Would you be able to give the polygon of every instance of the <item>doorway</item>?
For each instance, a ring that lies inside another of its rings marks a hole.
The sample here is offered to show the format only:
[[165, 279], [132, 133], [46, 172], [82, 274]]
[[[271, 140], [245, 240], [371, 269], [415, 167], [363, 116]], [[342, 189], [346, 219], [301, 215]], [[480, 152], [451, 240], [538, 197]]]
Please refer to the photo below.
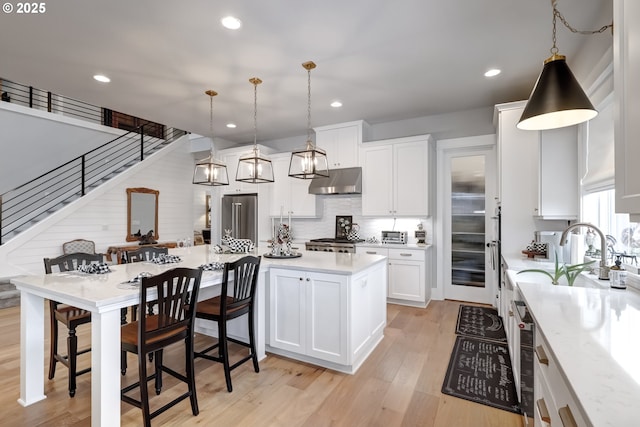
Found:
[[489, 304], [494, 305], [497, 282], [493, 268], [495, 261], [491, 257], [496, 255], [487, 244], [497, 239], [497, 228], [494, 215], [496, 178], [495, 137], [492, 135], [444, 141], [438, 152], [439, 178], [438, 182], [439, 210], [440, 214], [441, 270], [440, 276], [443, 287], [443, 298], [448, 299]]

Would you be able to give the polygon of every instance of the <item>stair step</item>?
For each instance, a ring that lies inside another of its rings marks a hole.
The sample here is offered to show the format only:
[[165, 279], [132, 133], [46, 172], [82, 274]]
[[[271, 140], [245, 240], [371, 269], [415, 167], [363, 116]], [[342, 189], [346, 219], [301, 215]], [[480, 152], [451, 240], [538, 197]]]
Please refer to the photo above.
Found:
[[16, 290], [15, 285], [9, 282], [0, 282], [0, 292], [5, 291]]
[[15, 290], [8, 290], [0, 291], [0, 309], [5, 308], [12, 307], [16, 306], [20, 304], [20, 291], [13, 289]]

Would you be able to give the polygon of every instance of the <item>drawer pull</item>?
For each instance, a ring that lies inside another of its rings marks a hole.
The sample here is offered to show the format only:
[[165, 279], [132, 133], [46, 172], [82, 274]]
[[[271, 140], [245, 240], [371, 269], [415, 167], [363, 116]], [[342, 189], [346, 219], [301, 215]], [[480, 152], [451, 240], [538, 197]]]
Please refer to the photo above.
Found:
[[540, 363], [548, 366], [549, 365], [549, 361], [545, 351], [544, 352], [544, 348], [540, 345], [536, 347], [535, 351], [537, 358], [539, 362]]
[[577, 427], [577, 424], [573, 416], [569, 407], [567, 406], [566, 406], [559, 409], [558, 413], [562, 422], [563, 427]]
[[375, 251], [366, 251], [366, 254], [377, 254], [377, 252]]
[[545, 402], [544, 403], [544, 399], [540, 398], [542, 399], [537, 400], [536, 403], [537, 408], [542, 421], [546, 423], [550, 423], [551, 419]]
[[408, 253], [400, 253], [400, 256], [409, 257], [410, 257], [414, 254]]

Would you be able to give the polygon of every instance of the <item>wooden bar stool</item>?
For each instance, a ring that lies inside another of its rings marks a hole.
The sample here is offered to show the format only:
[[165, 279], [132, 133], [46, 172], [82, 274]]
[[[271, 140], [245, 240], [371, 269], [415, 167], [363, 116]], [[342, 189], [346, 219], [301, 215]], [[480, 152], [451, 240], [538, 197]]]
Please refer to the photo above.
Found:
[[[218, 342], [202, 351], [195, 352], [195, 356], [222, 363], [224, 367], [225, 378], [228, 392], [232, 392], [231, 371], [248, 360], [252, 360], [255, 373], [259, 372], [259, 368], [255, 344], [254, 311], [254, 304], [259, 268], [262, 257], [246, 256], [234, 262], [226, 263], [223, 272], [221, 295], [198, 303], [196, 311], [196, 317], [217, 322], [218, 330]], [[227, 336], [227, 321], [246, 314], [248, 319], [249, 344]], [[230, 366], [228, 350], [228, 341], [236, 343], [249, 348], [249, 354]], [[207, 354], [218, 347], [218, 356]], [[229, 287], [229, 272], [233, 273], [231, 287]]]
[[[193, 338], [194, 333], [193, 328], [195, 311], [202, 273], [200, 269], [175, 268], [154, 276], [142, 278], [140, 289], [140, 305], [145, 306], [152, 294], [157, 306], [156, 313], [152, 314], [141, 312], [139, 320], [121, 326], [121, 338], [122, 350], [138, 355], [139, 381], [123, 388], [121, 394], [121, 400], [142, 409], [144, 425], [150, 427], [150, 420], [183, 400], [189, 397], [194, 417], [199, 414], [195, 384]], [[155, 390], [157, 395], [161, 393], [163, 371], [187, 384], [187, 391], [151, 413], [149, 403], [148, 382], [155, 379]], [[185, 351], [186, 374], [183, 375], [163, 364], [163, 348], [178, 342], [183, 342]], [[147, 375], [147, 355], [156, 353], [154, 360], [154, 374]], [[130, 397], [127, 393], [136, 388], [140, 388], [140, 400]]]

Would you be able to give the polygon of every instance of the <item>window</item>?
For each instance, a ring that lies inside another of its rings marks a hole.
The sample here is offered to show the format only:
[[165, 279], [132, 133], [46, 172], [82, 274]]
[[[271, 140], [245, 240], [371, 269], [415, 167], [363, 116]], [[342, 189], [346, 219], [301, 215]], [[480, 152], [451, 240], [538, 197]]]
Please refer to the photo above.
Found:
[[[584, 222], [589, 222], [597, 226], [608, 238], [608, 243], [610, 247], [607, 257], [615, 261], [614, 255], [628, 255], [628, 257], [621, 256], [624, 263], [635, 264], [633, 255], [640, 257], [640, 224], [629, 222], [629, 216], [626, 214], [615, 214], [615, 189], [609, 189], [601, 191], [585, 194], [582, 199], [582, 218]], [[599, 249], [599, 244], [596, 242], [596, 249]]]

